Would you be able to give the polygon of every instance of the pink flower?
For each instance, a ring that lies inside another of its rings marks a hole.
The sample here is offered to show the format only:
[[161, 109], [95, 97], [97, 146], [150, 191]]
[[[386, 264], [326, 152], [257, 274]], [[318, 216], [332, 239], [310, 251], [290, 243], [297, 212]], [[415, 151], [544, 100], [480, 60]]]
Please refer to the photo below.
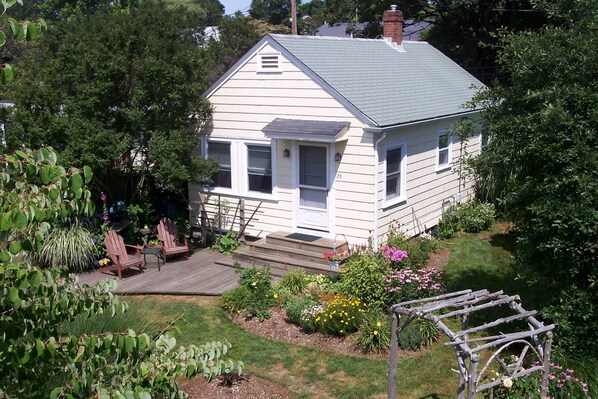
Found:
[[105, 202], [107, 200], [107, 196], [102, 192], [100, 197], [101, 201]]

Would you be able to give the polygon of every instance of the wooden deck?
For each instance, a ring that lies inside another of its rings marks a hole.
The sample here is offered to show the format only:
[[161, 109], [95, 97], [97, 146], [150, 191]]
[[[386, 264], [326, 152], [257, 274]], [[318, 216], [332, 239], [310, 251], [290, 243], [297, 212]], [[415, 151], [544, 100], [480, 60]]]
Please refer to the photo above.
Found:
[[[140, 273], [136, 268], [123, 271], [123, 279], [119, 281], [116, 293], [123, 294], [156, 294], [179, 295], [218, 295], [237, 286], [238, 276], [234, 268], [215, 264], [216, 261], [230, 258], [215, 251], [204, 249], [195, 250], [187, 261], [183, 256], [174, 256], [168, 259], [168, 263], [162, 266], [159, 272], [156, 263], [152, 263], [149, 256], [147, 266], [144, 272]], [[114, 274], [110, 272], [101, 273], [98, 270], [79, 274], [79, 283], [92, 285], [99, 280], [116, 278]]]

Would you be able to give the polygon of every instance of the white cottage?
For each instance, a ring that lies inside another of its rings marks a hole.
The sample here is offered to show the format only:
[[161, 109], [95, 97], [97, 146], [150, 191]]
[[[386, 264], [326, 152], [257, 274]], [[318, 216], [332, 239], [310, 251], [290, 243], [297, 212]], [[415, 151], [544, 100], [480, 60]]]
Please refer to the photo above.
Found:
[[260, 207], [244, 232], [259, 238], [278, 231], [332, 238], [341, 235], [351, 243], [364, 243], [370, 238], [377, 246], [394, 223], [407, 234], [416, 235], [435, 226], [448, 204], [471, 198], [473, 182], [460, 180], [455, 167], [466, 146], [469, 154], [479, 152], [479, 135], [461, 143], [449, 134], [451, 125], [465, 117], [475, 118], [479, 111], [468, 111], [462, 107], [483, 84], [426, 42], [402, 41], [402, 14], [394, 8], [384, 14], [385, 39], [358, 39], [304, 36], [267, 35], [242, 58], [204, 94], [213, 106], [213, 117], [202, 129], [202, 150], [204, 156], [214, 156], [220, 161], [221, 171], [214, 185], [208, 189], [190, 184], [190, 196], [199, 210], [201, 203], [213, 210], [219, 199], [230, 202], [230, 220], [238, 200], [242, 198], [249, 209]]

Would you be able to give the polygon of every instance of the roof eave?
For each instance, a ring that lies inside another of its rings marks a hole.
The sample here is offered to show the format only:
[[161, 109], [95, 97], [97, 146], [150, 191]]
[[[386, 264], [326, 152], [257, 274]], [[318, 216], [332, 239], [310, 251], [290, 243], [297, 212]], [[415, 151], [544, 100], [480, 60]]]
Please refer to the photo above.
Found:
[[364, 130], [375, 133], [379, 133], [390, 130], [396, 128], [420, 124], [435, 121], [457, 117], [463, 117], [481, 112], [483, 110], [481, 109], [468, 110], [463, 112], [444, 115], [428, 118], [417, 120], [407, 121], [394, 124], [386, 125], [377, 125], [377, 124], [365, 126]]

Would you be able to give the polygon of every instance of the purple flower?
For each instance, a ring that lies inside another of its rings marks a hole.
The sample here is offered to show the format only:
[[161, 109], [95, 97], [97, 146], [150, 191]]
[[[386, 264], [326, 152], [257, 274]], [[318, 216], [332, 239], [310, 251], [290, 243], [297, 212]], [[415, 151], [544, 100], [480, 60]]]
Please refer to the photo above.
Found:
[[107, 196], [102, 192], [100, 198], [102, 202], [105, 202], [107, 200]]

